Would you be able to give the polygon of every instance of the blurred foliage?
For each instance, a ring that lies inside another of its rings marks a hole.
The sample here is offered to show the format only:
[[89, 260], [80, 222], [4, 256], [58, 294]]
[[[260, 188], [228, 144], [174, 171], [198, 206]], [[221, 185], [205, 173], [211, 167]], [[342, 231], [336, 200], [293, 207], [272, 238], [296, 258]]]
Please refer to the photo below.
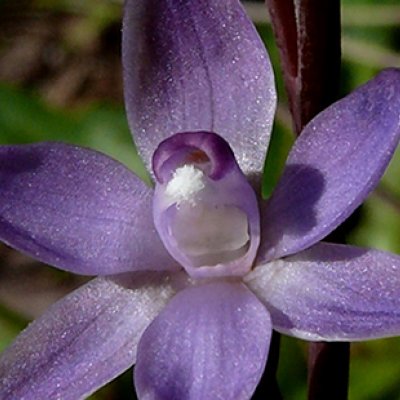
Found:
[[[65, 59], [75, 56], [84, 58], [89, 54], [92, 60], [97, 51], [105, 58], [111, 57], [103, 42], [114, 49], [112, 54], [118, 59], [119, 35], [109, 35], [119, 31], [122, 1], [112, 0], [38, 0], [21, 2], [29, 5], [24, 15], [31, 13], [37, 18], [60, 15], [66, 31], [58, 39], [52, 31], [49, 42], [59, 41], [58, 53], [63, 54], [51, 79], [47, 79], [52, 64], [46, 64], [43, 72], [19, 76], [15, 79], [2, 78], [0, 67], [0, 80], [9, 80], [0, 85], [0, 139], [2, 144], [44, 141], [64, 141], [96, 149], [121, 161], [149, 183], [148, 175], [133, 146], [122, 103], [122, 94], [118, 101], [97, 94], [104, 93], [87, 89], [88, 76], [84, 75], [73, 96], [69, 94], [53, 103], [50, 89], [60, 82]], [[372, 77], [384, 66], [400, 66], [400, 6], [398, 0], [385, 1], [367, 0], [343, 0], [343, 65], [341, 94], [345, 94]], [[352, 345], [350, 388], [350, 400], [389, 400], [400, 399], [400, 339], [387, 339]], [[360, 211], [360, 224], [347, 235], [350, 243], [384, 249], [400, 253], [400, 152], [398, 152], [385, 176], [379, 189], [372, 194]], [[280, 104], [268, 155], [263, 189], [265, 197], [269, 195], [277, 182], [293, 139], [277, 52], [270, 26], [265, 22], [260, 22], [257, 27], [270, 52], [276, 73]], [[283, 337], [278, 379], [285, 399], [305, 399], [307, 350], [305, 342]], [[93, 399], [135, 399], [132, 387], [132, 370], [128, 372], [91, 397]], [[26, 321], [15, 312], [0, 305], [0, 349], [4, 348], [24, 325]], [[14, 45], [9, 30], [0, 37], [0, 57]], [[113, 67], [108, 67], [109, 78], [115, 74]], [[2, 0], [0, 7], [7, 7], [7, 1]], [[107, 78], [106, 72], [96, 84]], [[15, 23], [15, 30], [19, 35], [20, 29]], [[98, 59], [95, 66], [98, 70]]]
[[0, 84], [0, 129], [2, 143], [27, 143], [41, 141], [62, 141], [96, 149], [120, 161], [129, 167], [146, 182], [150, 183], [148, 175], [142, 162], [135, 149], [127, 123], [123, 107], [109, 104], [93, 104], [86, 110], [65, 111], [53, 108], [35, 96], [19, 89], [2, 84]]

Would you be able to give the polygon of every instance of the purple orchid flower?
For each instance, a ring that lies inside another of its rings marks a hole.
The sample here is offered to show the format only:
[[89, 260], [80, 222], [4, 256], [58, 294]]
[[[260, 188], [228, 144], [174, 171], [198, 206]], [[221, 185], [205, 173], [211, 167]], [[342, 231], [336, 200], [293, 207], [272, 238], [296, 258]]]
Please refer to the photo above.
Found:
[[262, 200], [259, 185], [276, 102], [272, 69], [264, 46], [238, 0], [128, 0], [125, 5], [123, 33], [123, 54], [126, 102], [129, 120], [139, 149], [149, 167], [152, 162], [155, 190], [148, 187], [120, 163], [94, 151], [60, 143], [0, 147], [0, 238], [11, 246], [59, 268], [81, 274], [101, 275], [60, 301], [24, 330], [0, 358], [0, 399], [79, 399], [85, 397], [136, 363], [135, 384], [140, 399], [250, 399], [266, 364], [272, 329], [308, 340], [363, 340], [400, 334], [400, 257], [380, 251], [318, 242], [348, 217], [376, 185], [388, 163], [400, 138], [400, 70], [387, 70], [316, 117], [302, 132], [290, 153], [284, 173], [269, 201]]

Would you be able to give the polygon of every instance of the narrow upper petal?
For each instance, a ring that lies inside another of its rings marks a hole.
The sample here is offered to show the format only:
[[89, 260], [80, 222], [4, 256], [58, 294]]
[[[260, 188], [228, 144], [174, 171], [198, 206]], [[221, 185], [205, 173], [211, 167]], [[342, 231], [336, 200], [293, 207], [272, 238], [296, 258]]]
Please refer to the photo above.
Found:
[[400, 70], [390, 69], [381, 73], [375, 78], [348, 96], [333, 105], [320, 114], [306, 126], [290, 153], [284, 173], [271, 198], [262, 211], [262, 240], [258, 263], [291, 254], [309, 247], [324, 237], [345, 220], [377, 184], [383, 173], [398, 143], [400, 135]]
[[137, 363], [135, 370], [135, 382], [139, 398], [145, 400], [178, 399], [182, 400], [225, 399], [250, 399], [264, 369], [268, 352], [271, 333], [270, 317], [266, 309], [246, 287], [239, 283], [227, 283], [219, 282], [188, 288], [176, 295], [161, 313], [146, 330], [139, 343]]
[[216, 132], [228, 140], [234, 151], [241, 167], [245, 173], [259, 173], [262, 169], [276, 103], [276, 96], [272, 68], [264, 46], [254, 27], [238, 0], [145, 0], [126, 0], [123, 30], [123, 55], [125, 98], [130, 125], [137, 145], [150, 170], [152, 154], [161, 141], [175, 133], [200, 130]]
[[5, 400], [23, 399], [27, 400], [50, 399], [77, 400], [85, 398], [91, 393], [130, 367], [135, 361], [137, 344], [144, 330], [173, 294], [173, 290], [165, 275], [158, 273], [135, 273], [111, 278], [96, 278], [87, 284], [53, 305], [43, 316], [31, 324], [0, 357], [0, 399]]
[[43, 143], [34, 145], [6, 146], [0, 147], [0, 240], [42, 261], [67, 270], [83, 274], [112, 274], [125, 271], [141, 269], [166, 269], [177, 264], [164, 248], [153, 225], [152, 212], [152, 198], [153, 190], [149, 188], [137, 177], [120, 163], [94, 151], [74, 146], [58, 143]]
[[270, 311], [274, 329], [287, 334], [308, 340], [338, 341], [361, 340], [400, 335], [400, 257], [386, 252], [343, 245], [320, 243], [305, 251], [281, 260], [277, 260], [258, 267], [246, 277], [247, 284], [258, 296]]

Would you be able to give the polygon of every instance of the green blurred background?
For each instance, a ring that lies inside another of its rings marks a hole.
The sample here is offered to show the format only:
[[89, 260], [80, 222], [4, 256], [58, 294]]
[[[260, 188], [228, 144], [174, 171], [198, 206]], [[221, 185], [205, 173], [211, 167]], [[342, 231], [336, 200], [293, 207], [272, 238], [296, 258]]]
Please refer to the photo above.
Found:
[[[45, 141], [63, 141], [79, 144], [100, 150], [123, 162], [144, 179], [149, 179], [134, 149], [124, 113], [120, 58], [121, 0], [0, 0], [0, 144]], [[387, 66], [400, 66], [400, 1], [342, 0], [342, 41], [343, 60], [341, 92], [343, 96]], [[45, 266], [0, 244], [0, 351], [4, 348], [29, 321], [39, 315], [53, 302], [87, 280]], [[400, 150], [378, 188], [361, 207], [356, 222], [347, 229], [347, 239], [349, 243], [389, 250], [400, 254]], [[387, 339], [351, 345], [350, 400], [389, 400], [400, 399], [400, 339]], [[284, 92], [277, 54], [265, 6], [259, 2], [245, 3], [269, 50], [275, 67], [280, 102], [267, 164], [264, 189], [267, 194], [276, 182], [293, 139], [290, 117]], [[305, 342], [283, 337], [278, 379], [285, 399], [304, 399], [306, 392], [306, 376], [307, 348]], [[132, 383], [132, 370], [128, 372], [92, 396], [93, 400], [135, 399]]]

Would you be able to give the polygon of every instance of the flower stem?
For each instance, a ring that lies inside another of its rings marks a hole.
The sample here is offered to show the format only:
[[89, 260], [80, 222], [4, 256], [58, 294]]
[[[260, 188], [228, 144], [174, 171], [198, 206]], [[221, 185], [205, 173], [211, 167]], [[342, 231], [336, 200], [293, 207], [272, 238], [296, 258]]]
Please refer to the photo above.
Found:
[[[299, 134], [305, 125], [317, 114], [337, 99], [339, 86], [341, 57], [340, 38], [340, 0], [266, 0], [267, 5], [270, 13], [272, 25], [279, 49], [284, 78], [295, 131]], [[348, 397], [349, 343], [311, 343], [309, 347], [309, 355], [308, 396], [309, 400], [326, 399], [344, 400]]]
[[280, 52], [281, 61], [289, 103], [296, 133], [300, 133], [304, 125], [318, 113], [336, 100], [339, 86], [341, 54], [340, 43], [340, 0], [330, 0], [326, 1], [314, 0], [266, 0], [269, 11], [274, 32]]
[[308, 400], [317, 400], [324, 399], [328, 400], [347, 399], [348, 391], [349, 361], [349, 353], [350, 347], [349, 343], [341, 342], [331, 343], [318, 342], [310, 344], [308, 355], [308, 366], [309, 370], [308, 381]]

